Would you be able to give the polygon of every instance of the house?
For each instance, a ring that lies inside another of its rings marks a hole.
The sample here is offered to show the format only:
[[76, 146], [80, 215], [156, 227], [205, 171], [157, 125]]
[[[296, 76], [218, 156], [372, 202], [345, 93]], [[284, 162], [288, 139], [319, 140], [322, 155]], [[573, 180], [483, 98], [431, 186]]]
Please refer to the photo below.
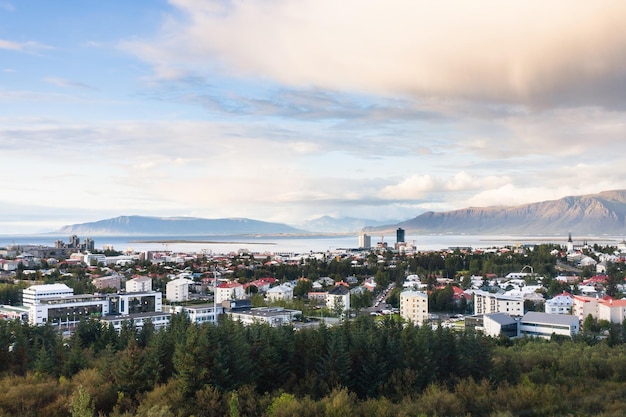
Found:
[[572, 315], [552, 314], [537, 312], [527, 312], [522, 318], [520, 322], [520, 335], [534, 337], [550, 338], [554, 335], [558, 335], [571, 337], [579, 333], [580, 325], [578, 318]]
[[570, 293], [564, 292], [550, 299], [545, 302], [545, 307], [544, 312], [550, 314], [571, 314], [574, 301], [573, 297]]
[[289, 286], [285, 285], [279, 285], [271, 288], [266, 292], [266, 297], [269, 301], [286, 300], [293, 300], [293, 288]]
[[400, 292], [400, 316], [405, 320], [417, 325], [423, 325], [428, 319], [428, 295], [424, 292], [409, 290]]
[[346, 311], [350, 309], [350, 293], [349, 289], [342, 285], [338, 285], [329, 291], [326, 296], [326, 307], [331, 310], [335, 310]]

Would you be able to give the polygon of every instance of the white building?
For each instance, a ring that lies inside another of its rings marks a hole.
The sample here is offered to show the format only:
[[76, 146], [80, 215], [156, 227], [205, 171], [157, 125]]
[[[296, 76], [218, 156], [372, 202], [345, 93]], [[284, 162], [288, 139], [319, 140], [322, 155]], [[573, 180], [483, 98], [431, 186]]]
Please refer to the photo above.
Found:
[[34, 285], [22, 290], [23, 300], [23, 306], [29, 306], [37, 304], [42, 300], [53, 298], [70, 297], [74, 295], [73, 289], [64, 284], [54, 284]]
[[571, 337], [579, 332], [580, 326], [578, 318], [572, 315], [552, 314], [537, 312], [527, 312], [522, 318], [520, 322], [520, 334], [532, 337], [536, 337], [549, 338], [553, 335], [558, 335]]
[[510, 337], [517, 337], [519, 332], [519, 322], [506, 313], [490, 313], [483, 316], [483, 332], [487, 335], [493, 337], [498, 337], [502, 335]]
[[273, 327], [290, 324], [294, 321], [295, 317], [302, 314], [302, 312], [297, 310], [290, 310], [279, 307], [262, 307], [258, 308], [238, 310], [232, 310], [227, 313], [234, 321], [240, 321], [245, 325], [249, 325], [255, 323], [266, 323]]
[[223, 301], [230, 300], [235, 300], [243, 298], [245, 294], [244, 290], [243, 285], [237, 282], [221, 282], [215, 290], [215, 300], [217, 304], [221, 304]]
[[359, 248], [366, 249], [370, 249], [371, 247], [371, 236], [370, 236], [366, 234], [363, 234], [359, 235], [359, 240], [358, 245], [359, 243]]
[[286, 300], [293, 300], [293, 288], [285, 285], [280, 285], [270, 288], [266, 293], [266, 297], [269, 301]]
[[598, 305], [598, 320], [605, 320], [615, 324], [622, 324], [626, 318], [626, 299], [609, 299], [607, 300], [602, 300]]
[[38, 303], [29, 306], [29, 324], [34, 325], [42, 325], [49, 322], [57, 326], [73, 326], [82, 319], [96, 318], [100, 319], [108, 315], [119, 316], [129, 316], [135, 314], [162, 312], [162, 293], [157, 291], [116, 294], [77, 295], [53, 298], [51, 297], [40, 299]]
[[152, 278], [146, 276], [142, 276], [131, 279], [127, 281], [125, 287], [127, 292], [137, 292], [152, 291]]
[[194, 283], [194, 281], [186, 278], [178, 278], [168, 282], [166, 285], [166, 299], [171, 302], [181, 302], [189, 300], [189, 289], [190, 285]]
[[205, 323], [217, 323], [216, 317], [224, 313], [224, 309], [222, 305], [204, 304], [199, 305], [179, 306], [168, 306], [164, 308], [164, 311], [174, 314], [186, 314], [192, 323], [196, 323], [200, 324]]
[[574, 299], [571, 294], [565, 292], [554, 297], [550, 299], [545, 302], [545, 313], [552, 314], [572, 314], [572, 310]]
[[508, 313], [513, 316], [522, 316], [524, 311], [523, 299], [519, 297], [508, 296], [486, 292], [481, 290], [474, 290], [474, 314], [476, 315], [500, 312]]
[[342, 311], [346, 311], [350, 309], [350, 293], [349, 289], [342, 285], [337, 285], [327, 293], [326, 298], [326, 307], [330, 310], [334, 310], [338, 307], [342, 307]]
[[410, 290], [400, 292], [400, 316], [404, 319], [414, 324], [421, 325], [428, 320], [428, 295], [424, 292]]

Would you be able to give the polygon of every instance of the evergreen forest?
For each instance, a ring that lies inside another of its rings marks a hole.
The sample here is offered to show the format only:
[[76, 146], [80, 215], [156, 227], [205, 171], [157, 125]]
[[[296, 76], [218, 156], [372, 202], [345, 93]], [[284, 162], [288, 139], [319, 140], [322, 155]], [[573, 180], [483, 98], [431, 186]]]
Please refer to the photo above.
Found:
[[415, 327], [390, 317], [378, 318], [362, 316], [334, 327], [295, 329], [289, 326], [275, 328], [260, 324], [246, 327], [225, 317], [218, 325], [192, 323], [183, 315], [173, 315], [169, 327], [156, 331], [149, 322], [139, 330], [127, 324], [119, 333], [95, 320], [81, 322], [71, 338], [63, 338], [50, 326], [33, 327], [14, 321], [0, 321], [0, 416], [197, 416], [589, 416], [620, 416], [626, 407], [626, 329], [614, 325], [606, 338], [582, 334], [573, 340], [495, 339], [477, 334], [427, 326]]

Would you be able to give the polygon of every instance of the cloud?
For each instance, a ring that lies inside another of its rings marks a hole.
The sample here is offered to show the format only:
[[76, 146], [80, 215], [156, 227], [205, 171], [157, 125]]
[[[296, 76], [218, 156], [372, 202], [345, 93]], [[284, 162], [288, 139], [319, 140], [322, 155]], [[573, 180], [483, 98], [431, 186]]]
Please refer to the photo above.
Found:
[[52, 47], [41, 43], [32, 41], [22, 42], [17, 42], [8, 40], [0, 39], [0, 51], [1, 49], [20, 52], [33, 52], [45, 49], [52, 49]]
[[43, 80], [48, 83], [54, 85], [58, 87], [67, 88], [76, 88], [92, 90], [95, 88], [82, 82], [68, 80], [63, 78], [57, 77], [47, 77]]
[[295, 5], [287, 0], [267, 2], [242, 2], [228, 1], [208, 4], [199, 0], [174, 0], [170, 3], [182, 14], [171, 15], [163, 25], [161, 36], [155, 41], [128, 41], [121, 46], [153, 64], [157, 76], [172, 79], [187, 74], [205, 74], [216, 70], [231, 76], [273, 80], [284, 85], [340, 90], [365, 91], [385, 95], [403, 94], [418, 97], [448, 97], [539, 106], [578, 105], [623, 106], [624, 100], [621, 93], [626, 85], [626, 30], [622, 17], [626, 14], [626, 3], [621, 1], [575, 2], [564, 0], [504, 3], [494, 0], [480, 2], [396, 0], [390, 3], [377, 0], [362, 0], [357, 7], [350, 3], [327, 0], [306, 0]]
[[12, 12], [16, 10], [15, 6], [12, 3], [4, 1], [0, 1], [0, 9], [2, 9], [6, 11]]

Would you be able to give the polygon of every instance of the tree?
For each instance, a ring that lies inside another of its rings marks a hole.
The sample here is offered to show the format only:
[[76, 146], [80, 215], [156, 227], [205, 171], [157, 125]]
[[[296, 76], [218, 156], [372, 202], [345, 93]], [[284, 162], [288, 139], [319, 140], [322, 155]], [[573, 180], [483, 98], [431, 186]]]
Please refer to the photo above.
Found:
[[95, 407], [92, 400], [90, 395], [86, 389], [80, 384], [71, 397], [71, 401], [69, 409], [72, 417], [93, 417], [95, 413]]

